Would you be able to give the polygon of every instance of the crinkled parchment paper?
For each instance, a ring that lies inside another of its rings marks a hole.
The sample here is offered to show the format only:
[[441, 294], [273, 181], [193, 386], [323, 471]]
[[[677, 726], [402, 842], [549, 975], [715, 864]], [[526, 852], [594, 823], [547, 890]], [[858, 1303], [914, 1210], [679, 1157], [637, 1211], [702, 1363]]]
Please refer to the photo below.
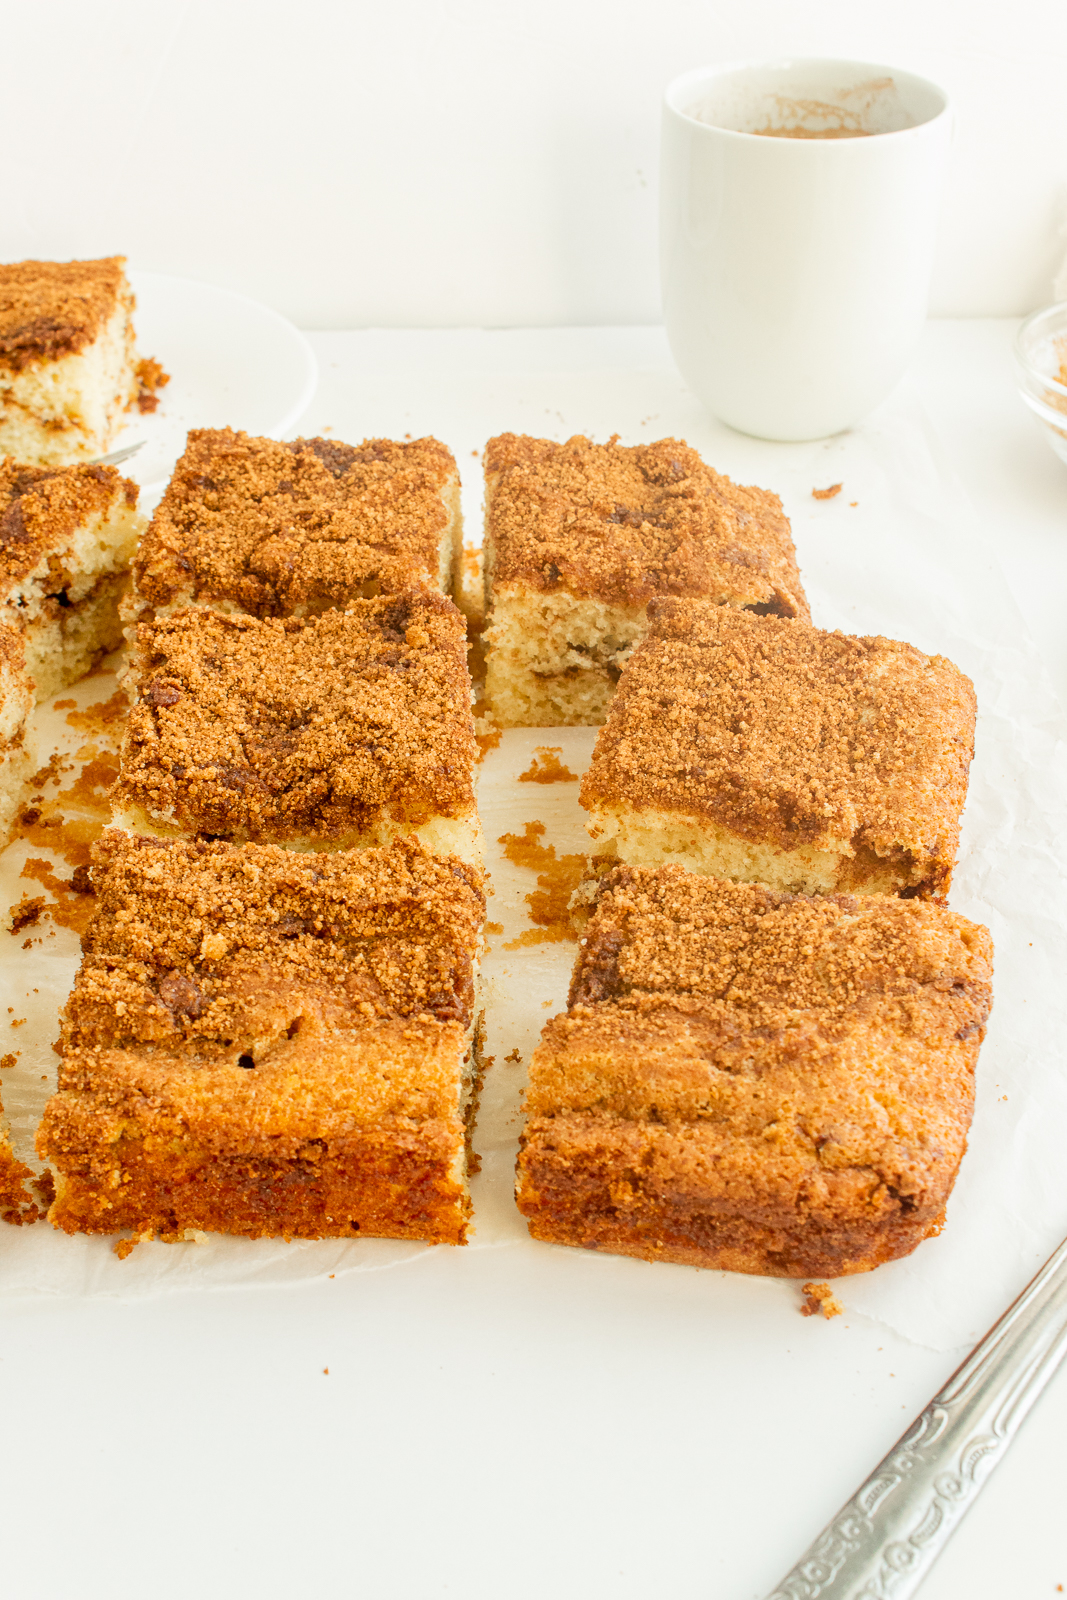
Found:
[[[990, 927], [996, 944], [995, 1009], [979, 1062], [978, 1110], [943, 1234], [903, 1261], [835, 1285], [844, 1304], [938, 1349], [958, 1346], [981, 1335], [1067, 1231], [1062, 1149], [1067, 1132], [1067, 882], [1063, 862], [1067, 777], [1062, 714], [994, 559], [991, 537], [1010, 537], [1010, 529], [989, 530], [939, 460], [937, 442], [915, 398], [905, 389], [864, 428], [828, 442], [776, 446], [734, 435], [703, 417], [667, 365], [658, 359], [642, 370], [450, 371], [429, 426], [455, 448], [465, 476], [468, 529], [479, 527], [477, 468], [470, 453], [495, 429], [647, 439], [672, 433], [688, 438], [718, 469], [779, 491], [790, 515], [815, 622], [855, 633], [882, 633], [949, 656], [975, 680], [979, 706], [977, 747], [951, 906]], [[542, 1024], [563, 1004], [575, 945], [530, 921], [529, 894], [554, 883], [559, 857], [582, 852], [587, 842], [575, 782], [519, 783], [538, 745], [559, 748], [562, 763], [578, 774], [589, 760], [593, 729], [507, 732], [482, 762], [480, 796], [493, 880], [487, 977], [490, 1068], [476, 1138], [485, 1166], [474, 1182], [477, 1230], [471, 1248], [548, 1249], [530, 1241], [510, 1195], [525, 1066]], [[140, 1295], [180, 1288], [284, 1281], [404, 1265], [426, 1247], [388, 1241], [286, 1243], [213, 1238], [202, 1243], [140, 1245], [121, 1262], [104, 1239], [69, 1239], [39, 1222], [30, 1228], [0, 1227], [0, 1289]], [[16, 937], [0, 932], [5, 997], [0, 1005], [0, 1053], [21, 1052], [1, 1077], [17, 1152], [28, 1158], [35, 1123], [55, 1075], [56, 1014], [76, 970], [77, 935], [46, 916]], [[62, 737], [71, 750], [105, 749], [111, 730], [68, 725], [69, 707], [38, 719], [42, 763]], [[0, 863], [2, 906], [44, 892], [39, 882], [19, 878], [26, 858], [46, 859], [44, 846], [19, 842]], [[556, 855], [529, 866], [509, 861], [497, 840], [510, 833]], [[59, 697], [84, 706], [108, 700], [115, 680], [100, 676]], [[380, 431], [395, 423], [400, 389], [379, 373]], [[376, 431], [366, 404], [337, 435]], [[814, 500], [811, 491], [839, 481], [844, 489], [830, 500]]]

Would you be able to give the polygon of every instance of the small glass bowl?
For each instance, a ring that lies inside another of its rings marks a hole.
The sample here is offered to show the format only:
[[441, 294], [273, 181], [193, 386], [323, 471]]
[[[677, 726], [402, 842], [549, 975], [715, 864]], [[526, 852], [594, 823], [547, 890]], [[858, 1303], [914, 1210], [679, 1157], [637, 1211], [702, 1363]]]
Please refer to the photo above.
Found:
[[1058, 303], [1032, 314], [1020, 327], [1015, 341], [1015, 360], [1020, 395], [1039, 421], [1052, 448], [1063, 461], [1067, 463], [1067, 301]]

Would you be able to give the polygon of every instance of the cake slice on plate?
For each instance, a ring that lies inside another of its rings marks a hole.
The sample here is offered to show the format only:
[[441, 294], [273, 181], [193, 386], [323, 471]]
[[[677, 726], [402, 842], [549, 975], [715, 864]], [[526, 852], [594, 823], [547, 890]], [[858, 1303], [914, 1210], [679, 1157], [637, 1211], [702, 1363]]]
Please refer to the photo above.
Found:
[[532, 1059], [518, 1172], [517, 1201], [535, 1238], [663, 1261], [775, 1276], [833, 1277], [861, 1272], [903, 1255], [940, 1230], [971, 1122], [976, 1061], [991, 1003], [992, 943], [986, 929], [934, 904], [874, 896], [793, 897], [754, 885], [728, 883], [669, 866], [652, 869], [616, 867], [608, 875], [574, 970], [567, 1012], [549, 1021]]
[[20, 631], [25, 643], [27, 670], [36, 682], [39, 701], [82, 678], [102, 656], [122, 643], [119, 603], [128, 579], [128, 567], [145, 518], [137, 510], [138, 486], [111, 467], [85, 464], [62, 468], [27, 466], [8, 459], [0, 463], [0, 618]]
[[809, 616], [788, 521], [777, 495], [736, 485], [705, 465], [695, 450], [672, 438], [641, 446], [597, 445], [578, 435], [564, 444], [506, 433], [489, 441], [485, 453], [486, 698], [493, 717], [503, 725], [601, 724], [628, 654], [646, 632], [648, 602], [663, 595], [700, 595], [715, 604], [786, 616]]
[[456, 1244], [465, 1242], [469, 1216], [467, 1138], [477, 1086], [475, 986], [485, 902], [480, 873], [456, 861], [438, 861], [409, 841], [387, 850], [308, 856], [270, 846], [135, 839], [106, 833], [92, 870], [99, 910], [83, 940], [84, 958], [62, 1017], [63, 1056], [57, 1093], [45, 1108], [37, 1148], [57, 1173], [51, 1221], [64, 1230], [182, 1239], [190, 1230], [299, 1238], [386, 1236]]
[[203, 834], [317, 850], [383, 845], [398, 835], [416, 835], [430, 850], [474, 862], [482, 858], [473, 776], [476, 754], [464, 621], [452, 602], [436, 591], [414, 590], [392, 598], [360, 600], [317, 617], [260, 619], [194, 607], [138, 625], [130, 680], [137, 689], [121, 751], [119, 779], [112, 793], [115, 821], [134, 831], [161, 834]]
[[141, 401], [145, 410], [154, 408], [152, 389], [168, 381], [157, 361], [138, 361], [132, 317], [135, 303], [125, 273], [122, 256], [94, 260], [65, 262], [31, 261], [0, 265], [0, 454], [40, 464], [63, 464], [107, 453], [129, 408]]
[[650, 633], [627, 667], [580, 792], [601, 851], [642, 866], [674, 861], [696, 871], [807, 893], [845, 890], [937, 898], [946, 895], [955, 863], [974, 741], [975, 699], [972, 682], [950, 662], [897, 641], [819, 630], [802, 621], [765, 617], [697, 601], [661, 600], [650, 606]]
[[226, 429], [194, 429], [137, 554], [131, 617], [158, 615], [195, 604], [264, 617], [309, 615], [419, 583], [451, 594], [463, 557], [458, 473], [450, 450], [432, 438], [403, 442], [377, 439], [354, 446], [321, 437], [284, 443]]

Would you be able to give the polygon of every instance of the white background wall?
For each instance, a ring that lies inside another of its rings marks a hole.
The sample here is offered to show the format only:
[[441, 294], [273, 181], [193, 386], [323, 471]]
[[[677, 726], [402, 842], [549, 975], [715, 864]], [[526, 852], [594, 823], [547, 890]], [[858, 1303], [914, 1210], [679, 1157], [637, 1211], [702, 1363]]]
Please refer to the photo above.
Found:
[[301, 0], [2, 0], [3, 132], [0, 138], [0, 260], [125, 252], [134, 264], [211, 279], [265, 299], [306, 327], [599, 323], [657, 321], [656, 206], [659, 101], [663, 85], [680, 70], [709, 61], [793, 53], [849, 55], [909, 68], [937, 79], [953, 95], [959, 116], [931, 309], [942, 316], [1019, 314], [1052, 298], [1052, 278], [1067, 244], [1067, 0]]

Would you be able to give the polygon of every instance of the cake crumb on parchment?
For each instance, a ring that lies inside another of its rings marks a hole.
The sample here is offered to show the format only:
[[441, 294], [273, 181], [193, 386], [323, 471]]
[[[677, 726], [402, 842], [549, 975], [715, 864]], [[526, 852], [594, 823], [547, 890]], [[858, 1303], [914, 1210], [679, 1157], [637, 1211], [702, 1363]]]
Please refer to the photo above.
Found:
[[801, 1306], [801, 1314], [805, 1316], [821, 1314], [826, 1321], [842, 1314], [843, 1308], [832, 1292], [829, 1284], [809, 1282], [802, 1287], [804, 1302]]

